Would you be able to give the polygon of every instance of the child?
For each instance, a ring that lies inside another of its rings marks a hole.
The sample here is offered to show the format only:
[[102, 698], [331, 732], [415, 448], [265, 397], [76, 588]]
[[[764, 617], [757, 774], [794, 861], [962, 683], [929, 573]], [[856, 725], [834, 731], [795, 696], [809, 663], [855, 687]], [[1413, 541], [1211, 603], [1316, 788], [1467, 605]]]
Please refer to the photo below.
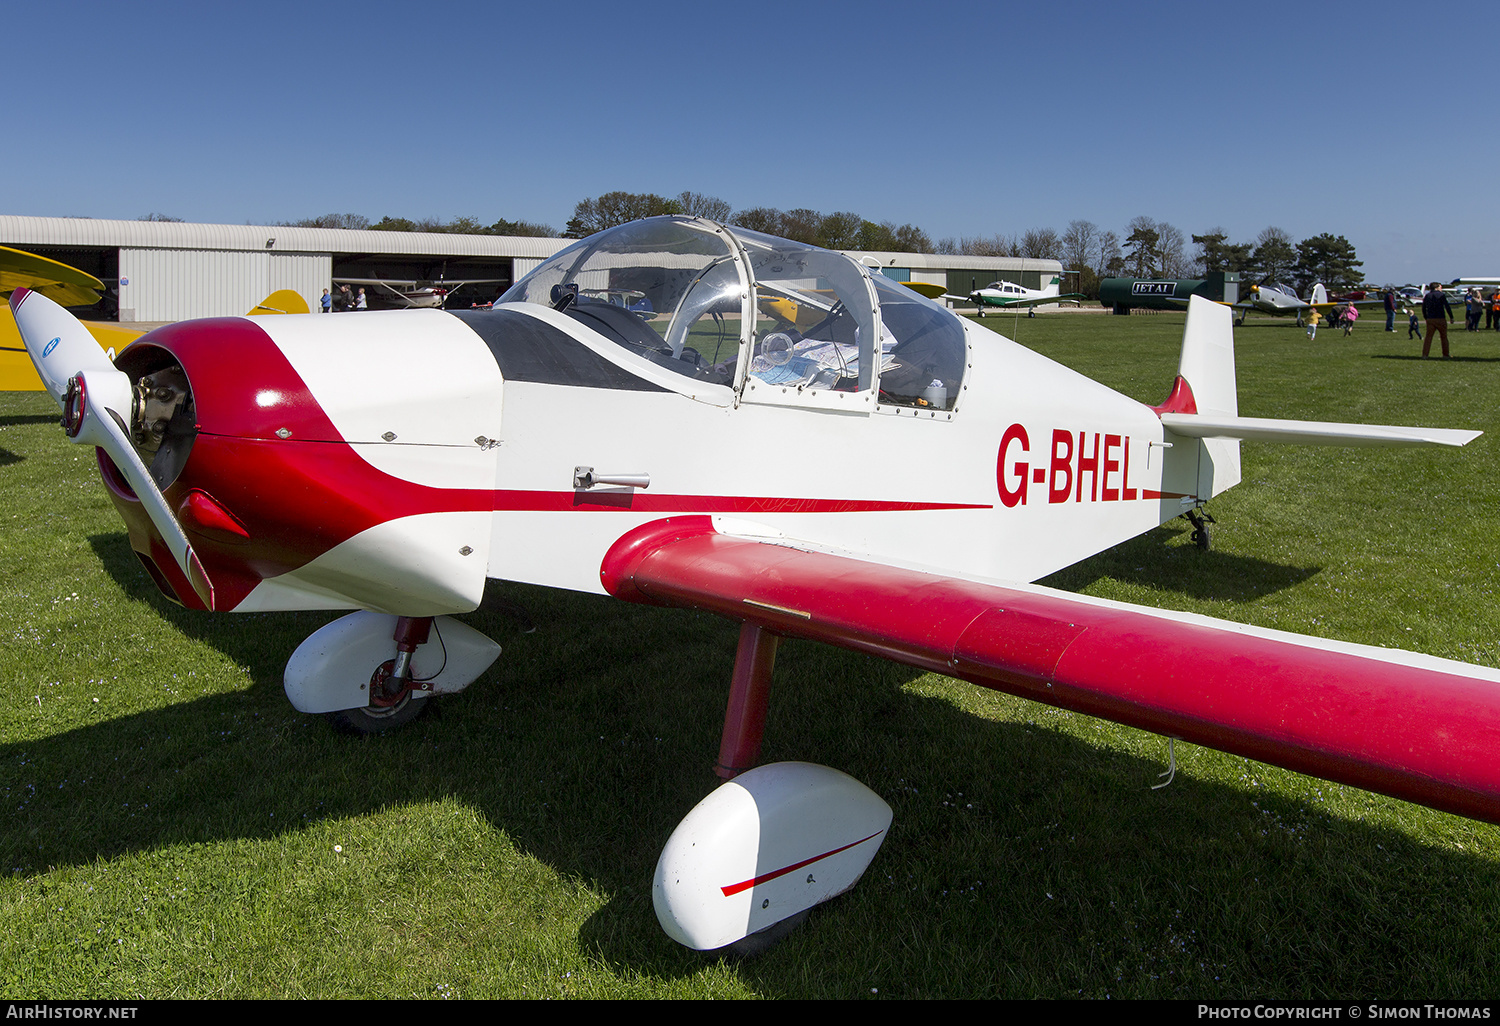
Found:
[[1409, 328], [1408, 335], [1409, 339], [1421, 337], [1421, 331], [1416, 310], [1415, 308], [1408, 308], [1409, 318]]
[[1315, 340], [1317, 328], [1320, 319], [1320, 315], [1316, 308], [1309, 309], [1307, 320], [1307, 333], [1310, 341]]

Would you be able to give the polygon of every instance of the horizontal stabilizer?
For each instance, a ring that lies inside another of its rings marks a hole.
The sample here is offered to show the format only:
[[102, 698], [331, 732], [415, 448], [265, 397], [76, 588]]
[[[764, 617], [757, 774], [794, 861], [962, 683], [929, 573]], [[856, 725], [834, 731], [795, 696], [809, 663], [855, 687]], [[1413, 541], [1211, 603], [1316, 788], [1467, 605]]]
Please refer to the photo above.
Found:
[[1406, 446], [1427, 445], [1462, 446], [1483, 433], [1479, 431], [1467, 430], [1289, 420], [1177, 413], [1163, 413], [1160, 418], [1164, 426], [1178, 435], [1197, 438], [1226, 438], [1287, 443], [1356, 446]]

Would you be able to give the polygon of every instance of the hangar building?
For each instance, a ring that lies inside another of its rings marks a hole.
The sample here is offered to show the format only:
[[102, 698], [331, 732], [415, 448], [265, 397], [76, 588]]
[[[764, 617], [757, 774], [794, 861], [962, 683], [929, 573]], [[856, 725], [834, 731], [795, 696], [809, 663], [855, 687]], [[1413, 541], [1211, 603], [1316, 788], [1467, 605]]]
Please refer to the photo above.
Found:
[[[336, 277], [422, 281], [490, 279], [452, 294], [449, 307], [489, 301], [538, 264], [573, 241], [565, 239], [291, 227], [0, 215], [0, 244], [60, 261], [90, 273], [116, 290], [92, 313], [95, 318], [151, 322], [243, 314], [274, 290], [293, 289], [315, 310], [323, 291]], [[849, 253], [895, 280], [942, 284], [950, 294], [964, 295], [1001, 277], [1034, 289], [1063, 270], [1059, 261], [1030, 258], [954, 256], [900, 253]]]
[[[498, 279], [458, 298], [466, 306], [472, 301], [486, 302], [571, 240], [451, 234], [0, 215], [0, 243], [76, 266], [117, 289], [118, 320], [155, 322], [243, 314], [275, 289], [293, 289], [314, 309], [334, 278], [382, 278], [400, 280]], [[104, 317], [116, 316], [115, 309], [100, 309]]]

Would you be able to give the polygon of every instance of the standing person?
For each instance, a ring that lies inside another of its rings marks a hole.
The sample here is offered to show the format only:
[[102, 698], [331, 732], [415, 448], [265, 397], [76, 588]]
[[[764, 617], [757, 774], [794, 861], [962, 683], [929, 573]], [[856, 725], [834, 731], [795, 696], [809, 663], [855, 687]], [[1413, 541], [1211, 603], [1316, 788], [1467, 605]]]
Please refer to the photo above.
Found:
[[1394, 287], [1388, 287], [1384, 295], [1383, 300], [1384, 308], [1386, 312], [1386, 332], [1394, 332], [1394, 320], [1397, 307]]
[[1442, 355], [1445, 360], [1450, 358], [1447, 324], [1453, 322], [1453, 313], [1451, 305], [1438, 282], [1431, 282], [1423, 298], [1422, 308], [1426, 326], [1422, 355], [1424, 359], [1429, 357], [1432, 339], [1434, 331], [1441, 336]]
[[331, 294], [329, 288], [324, 288], [321, 299], [321, 312], [327, 314], [331, 312], [332, 302]]
[[1488, 304], [1489, 316], [1487, 323], [1487, 328], [1492, 327], [1496, 330], [1500, 330], [1500, 289], [1497, 289], [1489, 298]]
[[367, 302], [364, 288], [360, 287], [357, 296], [355, 303], [355, 309], [362, 311], [367, 309]]
[[1478, 294], [1478, 290], [1474, 288], [1467, 289], [1465, 300], [1466, 316], [1466, 330], [1472, 332], [1479, 331], [1479, 321], [1485, 305]]
[[1318, 310], [1314, 307], [1308, 309], [1306, 318], [1307, 332], [1310, 341], [1315, 340], [1316, 333], [1320, 317]]

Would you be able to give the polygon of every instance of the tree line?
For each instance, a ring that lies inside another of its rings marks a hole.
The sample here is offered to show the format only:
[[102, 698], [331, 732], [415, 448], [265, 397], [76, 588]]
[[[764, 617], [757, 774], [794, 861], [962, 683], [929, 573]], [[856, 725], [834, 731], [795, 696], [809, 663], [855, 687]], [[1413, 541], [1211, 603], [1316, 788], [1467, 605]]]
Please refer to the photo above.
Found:
[[[1073, 289], [1096, 298], [1100, 281], [1105, 277], [1192, 278], [1218, 271], [1237, 272], [1245, 282], [1289, 281], [1303, 291], [1319, 280], [1333, 290], [1352, 289], [1362, 282], [1361, 263], [1347, 238], [1324, 233], [1296, 242], [1283, 230], [1271, 225], [1250, 241], [1232, 242], [1221, 226], [1189, 237], [1172, 224], [1143, 215], [1132, 219], [1120, 233], [1084, 220], [1073, 220], [1062, 234], [1051, 228], [1033, 228], [1017, 234], [933, 239], [918, 226], [887, 221], [874, 222], [848, 210], [826, 213], [807, 208], [783, 209], [763, 207], [736, 210], [724, 199], [686, 190], [672, 199], [652, 193], [612, 192], [580, 200], [560, 237], [579, 238], [644, 217], [674, 214], [692, 215], [830, 249], [884, 252], [932, 253], [953, 256], [1005, 256], [1059, 260], [1079, 279]], [[280, 224], [288, 226], [546, 237], [559, 237], [551, 224], [501, 219], [487, 225], [470, 216], [446, 221], [385, 216], [375, 223], [358, 214], [331, 214]]]
[[550, 225], [522, 220], [512, 221], [503, 218], [489, 225], [484, 224], [476, 218], [463, 216], [445, 222], [435, 218], [413, 219], [385, 216], [378, 222], [372, 222], [365, 216], [351, 213], [331, 214], [291, 221], [276, 222], [277, 226], [344, 229], [479, 235], [491, 235], [558, 238], [555, 228]]
[[931, 252], [933, 244], [925, 232], [913, 225], [870, 221], [853, 212], [843, 211], [826, 214], [806, 208], [788, 210], [760, 206], [735, 212], [729, 203], [717, 197], [687, 191], [671, 199], [654, 194], [617, 191], [578, 202], [563, 234], [566, 238], [579, 238], [642, 217], [675, 214], [697, 216], [829, 249], [901, 252]]
[[1235, 271], [1249, 282], [1289, 280], [1304, 290], [1317, 280], [1336, 290], [1356, 287], [1362, 278], [1353, 245], [1343, 237], [1324, 233], [1295, 244], [1281, 228], [1269, 227], [1251, 242], [1231, 243], [1224, 228], [1215, 227], [1190, 239], [1174, 225], [1142, 215], [1129, 221], [1122, 235], [1085, 220], [1073, 220], [1062, 235], [1051, 228], [1035, 228], [1010, 236], [944, 238], [934, 243], [926, 232], [914, 225], [874, 222], [848, 211], [826, 214], [806, 208], [787, 210], [759, 207], [736, 211], [723, 199], [686, 191], [673, 200], [655, 194], [617, 191], [578, 202], [563, 237], [578, 238], [642, 217], [670, 214], [695, 215], [830, 249], [1056, 259], [1078, 275], [1077, 291], [1096, 298], [1100, 280], [1106, 277], [1195, 278], [1216, 271]]

